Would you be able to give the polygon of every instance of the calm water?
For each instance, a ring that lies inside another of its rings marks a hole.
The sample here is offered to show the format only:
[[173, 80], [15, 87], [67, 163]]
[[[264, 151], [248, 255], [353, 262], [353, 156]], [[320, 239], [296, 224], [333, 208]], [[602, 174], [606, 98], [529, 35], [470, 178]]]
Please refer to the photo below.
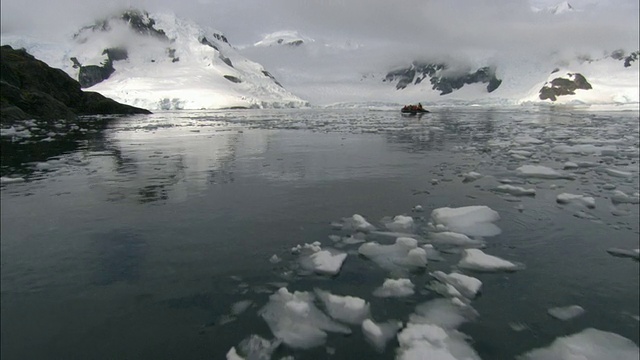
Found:
[[[638, 204], [613, 204], [612, 187], [630, 195], [638, 191], [638, 112], [590, 113], [580, 111], [523, 109], [487, 110], [443, 109], [417, 119], [389, 111], [303, 110], [202, 112], [171, 112], [102, 121], [84, 119], [76, 127], [27, 124], [28, 135], [2, 136], [2, 177], [22, 177], [25, 181], [1, 185], [1, 354], [3, 359], [222, 359], [227, 351], [252, 333], [271, 339], [269, 328], [257, 312], [280, 285], [292, 291], [319, 288], [368, 300], [375, 320], [406, 319], [417, 304], [438, 296], [423, 289], [433, 270], [451, 271], [461, 256], [445, 253], [446, 262], [430, 262], [426, 272], [410, 274], [418, 293], [403, 299], [375, 298], [371, 293], [389, 274], [355, 253], [357, 245], [343, 249], [350, 253], [339, 275], [333, 278], [297, 272], [296, 257], [288, 250], [295, 245], [317, 241], [331, 247], [330, 234], [342, 234], [330, 225], [354, 214], [361, 214], [378, 227], [383, 217], [412, 214], [423, 236], [432, 209], [484, 204], [500, 213], [502, 234], [487, 239], [486, 253], [526, 264], [526, 269], [513, 273], [470, 273], [483, 282], [482, 295], [471, 303], [481, 317], [461, 327], [482, 359], [510, 359], [531, 349], [548, 345], [553, 339], [592, 327], [621, 335], [639, 343], [639, 262], [609, 255], [607, 248], [638, 249]], [[365, 342], [359, 328], [354, 326], [351, 337], [330, 333], [326, 345], [306, 351], [279, 348], [273, 358], [393, 358], [398, 344], [394, 339], [381, 355]], [[561, 171], [566, 160], [585, 165], [564, 171], [575, 176], [573, 180], [520, 178], [514, 170], [523, 165], [544, 165]], [[501, 179], [511, 179], [515, 185], [537, 189], [536, 197], [513, 197], [493, 191]], [[548, 308], [578, 304], [587, 313], [564, 323], [547, 315]], [[562, 192], [594, 196], [596, 208], [556, 204], [556, 196]], [[231, 305], [249, 299], [253, 305], [235, 318], [229, 316]], [[463, 174], [474, 170], [484, 177], [465, 183]], [[274, 253], [284, 260], [276, 265], [268, 260]], [[422, 205], [425, 212], [411, 212], [415, 205]], [[366, 240], [393, 241], [372, 236]]]

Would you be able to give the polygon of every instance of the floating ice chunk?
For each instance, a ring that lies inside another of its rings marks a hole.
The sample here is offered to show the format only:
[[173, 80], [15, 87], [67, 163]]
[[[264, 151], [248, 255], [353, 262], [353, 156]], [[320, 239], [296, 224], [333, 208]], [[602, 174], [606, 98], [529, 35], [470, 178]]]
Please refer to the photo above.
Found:
[[481, 358], [466, 341], [466, 336], [458, 331], [452, 330], [447, 331], [435, 325], [425, 324], [409, 324], [398, 336], [400, 347], [397, 351], [397, 355], [396, 359], [403, 360], [431, 359], [446, 360], [478, 360]]
[[404, 279], [386, 279], [381, 287], [377, 288], [373, 293], [374, 296], [383, 297], [403, 297], [408, 296], [414, 294], [414, 285], [410, 279], [402, 278]]
[[444, 258], [443, 258], [438, 250], [434, 248], [432, 244], [426, 244], [421, 247], [425, 250], [427, 256], [427, 260], [430, 261], [444, 261]]
[[238, 352], [234, 346], [230, 349], [226, 356], [227, 360], [245, 360], [243, 359], [267, 360], [271, 359], [271, 355], [280, 344], [283, 341], [277, 340], [269, 341], [257, 335], [251, 335], [242, 341], [238, 346], [239, 350]]
[[532, 188], [528, 189], [527, 189], [520, 187], [509, 185], [501, 185], [495, 188], [496, 191], [510, 194], [516, 196], [535, 196], [536, 192], [536, 190]]
[[524, 268], [524, 265], [519, 263], [514, 263], [495, 256], [489, 255], [478, 249], [465, 249], [462, 258], [458, 264], [459, 267], [477, 271], [485, 271], [489, 272], [496, 271], [516, 271]]
[[270, 263], [275, 264], [279, 263], [281, 260], [281, 258], [280, 258], [275, 254], [269, 259]]
[[565, 321], [576, 317], [582, 315], [585, 311], [581, 306], [577, 305], [571, 305], [571, 306], [551, 308], [547, 311], [549, 315], [557, 319]]
[[448, 275], [441, 271], [436, 271], [429, 274], [442, 283], [447, 284], [452, 286], [463, 296], [469, 299], [473, 299], [480, 290], [482, 286], [482, 282], [477, 278], [458, 273], [452, 273], [448, 274]]
[[610, 168], [605, 168], [604, 171], [611, 176], [615, 177], [626, 178], [632, 177], [633, 175], [632, 173]]
[[253, 301], [249, 300], [244, 300], [236, 302], [232, 305], [231, 310], [231, 314], [235, 316], [242, 314], [245, 311], [253, 304]]
[[579, 168], [579, 165], [577, 163], [571, 162], [565, 162], [563, 168], [563, 169], [567, 170], [568, 169], [575, 169]]
[[619, 190], [614, 190], [611, 196], [611, 200], [614, 204], [619, 203], [627, 203], [636, 204], [640, 203], [640, 194], [638, 193], [637, 192], [631, 195], [627, 195], [627, 194]]
[[431, 218], [434, 224], [443, 226], [450, 231], [455, 232], [462, 233], [469, 236], [494, 236], [500, 234], [502, 230], [493, 223], [501, 218], [497, 212], [486, 206], [466, 206], [468, 207], [452, 208], [446, 207], [433, 210], [431, 214]]
[[414, 205], [413, 211], [417, 212], [421, 212], [424, 211], [422, 205], [416, 205], [415, 207]]
[[606, 251], [613, 256], [620, 257], [628, 257], [633, 258], [637, 260], [640, 260], [640, 249], [632, 249], [632, 250], [616, 248], [610, 248]]
[[339, 272], [347, 256], [347, 254], [338, 250], [329, 248], [323, 250], [319, 242], [315, 242], [311, 244], [298, 245], [292, 249], [292, 253], [300, 253], [299, 261], [302, 267], [307, 270], [326, 275], [335, 275]]
[[516, 169], [519, 175], [523, 177], [535, 178], [552, 179], [574, 179], [573, 175], [565, 174], [561, 173], [551, 168], [545, 166], [537, 165], [525, 165]]
[[508, 153], [511, 155], [517, 155], [521, 157], [530, 157], [534, 154], [530, 151], [524, 150], [510, 150]]
[[359, 246], [358, 253], [370, 259], [383, 268], [391, 271], [406, 267], [410, 268], [425, 267], [427, 263], [427, 254], [425, 250], [418, 247], [417, 240], [407, 237], [398, 237], [393, 245], [381, 245], [376, 242], [369, 242]]
[[329, 315], [336, 320], [351, 324], [359, 324], [369, 316], [369, 303], [359, 297], [333, 295], [329, 292], [318, 289], [315, 289], [315, 293], [322, 301]]
[[557, 338], [550, 346], [543, 348], [535, 349], [522, 355], [518, 358], [524, 360], [547, 360], [551, 359], [564, 360], [572, 360], [576, 359], [585, 360], [600, 360], [605, 359], [628, 360], [638, 360], [639, 356], [639, 348], [634, 342], [615, 333], [607, 332], [592, 328], [588, 328], [579, 333], [568, 336]]
[[455, 329], [464, 323], [475, 320], [478, 316], [477, 311], [466, 302], [456, 298], [439, 298], [417, 305], [414, 313], [409, 316], [409, 322], [419, 324], [433, 324], [445, 329]]
[[400, 328], [402, 328], [402, 322], [391, 320], [384, 323], [376, 323], [370, 319], [365, 319], [362, 323], [361, 327], [366, 340], [373, 345], [376, 350], [380, 352], [383, 352], [386, 346], [387, 342], [395, 336]]
[[0, 184], [6, 184], [24, 182], [25, 180], [25, 179], [21, 177], [0, 177]]
[[523, 145], [532, 144], [536, 145], [539, 144], [544, 144], [544, 141], [532, 137], [528, 135], [523, 135], [525, 136], [519, 136], [514, 138], [514, 141], [519, 144]]
[[368, 231], [375, 230], [375, 227], [371, 224], [362, 216], [358, 214], [354, 214], [352, 217], [343, 219], [343, 229], [345, 230], [364, 231]]
[[226, 359], [229, 360], [245, 360], [243, 357], [239, 356], [234, 346], [227, 352], [226, 357]]
[[467, 183], [468, 182], [472, 182], [483, 177], [483, 175], [479, 173], [475, 172], [471, 171], [473, 172], [469, 172], [462, 175], [464, 176], [463, 182]]
[[414, 225], [414, 221], [412, 217], [408, 216], [399, 215], [394, 217], [392, 222], [385, 223], [385, 226], [390, 230], [396, 232], [411, 232]]
[[484, 241], [472, 239], [466, 235], [448, 231], [443, 232], [435, 233], [430, 233], [429, 238], [430, 241], [438, 245], [446, 245], [464, 247], [471, 247], [475, 248], [482, 247], [486, 244]]
[[557, 195], [556, 199], [557, 203], [563, 204], [574, 203], [578, 203], [583, 205], [589, 208], [595, 208], [595, 200], [593, 197], [589, 197], [584, 195], [580, 195], [567, 193], [564, 193]]
[[334, 321], [322, 312], [313, 304], [314, 296], [307, 292], [297, 292], [291, 293], [285, 288], [280, 288], [277, 292], [271, 295], [268, 303], [259, 311], [259, 315], [265, 320], [275, 337], [281, 340], [290, 347], [306, 349], [321, 345], [326, 341], [327, 331], [347, 334], [351, 334], [351, 329]]

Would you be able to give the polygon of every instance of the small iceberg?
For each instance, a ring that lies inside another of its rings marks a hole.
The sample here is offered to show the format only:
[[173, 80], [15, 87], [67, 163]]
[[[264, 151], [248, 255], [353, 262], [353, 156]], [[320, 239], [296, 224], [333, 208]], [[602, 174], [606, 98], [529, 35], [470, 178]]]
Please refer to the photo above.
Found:
[[515, 169], [519, 176], [529, 178], [555, 179], [566, 179], [573, 180], [575, 177], [572, 175], [562, 173], [548, 167], [539, 165], [525, 165]]
[[577, 203], [585, 206], [589, 208], [595, 208], [595, 199], [592, 197], [581, 195], [566, 193], [562, 193], [556, 196], [556, 203], [562, 204]]
[[314, 304], [314, 295], [308, 292], [298, 292], [290, 293], [287, 288], [280, 288], [277, 292], [271, 295], [267, 304], [259, 311], [259, 315], [265, 320], [274, 336], [292, 348], [307, 349], [324, 344], [328, 332], [335, 332], [349, 335], [352, 331], [346, 326], [334, 321], [321, 311]]
[[317, 289], [313, 290], [323, 303], [328, 313], [333, 319], [350, 324], [360, 324], [365, 319], [369, 317], [369, 303], [358, 297], [334, 295], [327, 291]]
[[536, 190], [532, 188], [526, 189], [521, 187], [510, 185], [506, 184], [508, 185], [501, 185], [495, 188], [495, 191], [510, 194], [516, 196], [535, 196], [536, 194]]
[[398, 330], [402, 328], [402, 322], [391, 320], [384, 323], [377, 323], [370, 319], [367, 319], [362, 322], [361, 327], [366, 340], [379, 352], [383, 352], [389, 340], [390, 340], [397, 334]]
[[559, 320], [566, 321], [584, 314], [585, 310], [581, 306], [577, 305], [570, 305], [572, 306], [560, 307], [556, 307], [548, 309], [548, 314], [553, 317]]
[[639, 356], [639, 348], [634, 342], [615, 333], [607, 332], [592, 328], [588, 328], [579, 333], [568, 336], [556, 338], [550, 346], [533, 350], [518, 357], [519, 360], [547, 360], [551, 359], [564, 360], [571, 360], [575, 359], [588, 360], [601, 360], [605, 359], [626, 360], [638, 360]]
[[489, 255], [478, 249], [465, 249], [462, 258], [458, 264], [459, 267], [471, 270], [488, 272], [507, 271], [516, 271], [524, 268], [523, 264], [508, 261], [495, 256]]
[[632, 250], [616, 248], [611, 248], [607, 249], [607, 251], [610, 255], [618, 257], [629, 257], [638, 260], [640, 260], [640, 249], [632, 249]]
[[493, 223], [501, 218], [497, 212], [486, 206], [480, 205], [472, 206], [453, 208], [446, 207], [433, 210], [431, 214], [431, 221], [438, 230], [438, 225], [442, 225], [448, 231], [460, 233], [470, 236], [494, 236], [500, 234], [502, 230]]
[[338, 250], [329, 248], [327, 249], [322, 249], [320, 242], [315, 242], [311, 244], [298, 245], [290, 250], [300, 255], [299, 262], [304, 269], [325, 275], [334, 275], [338, 274], [348, 254]]
[[410, 279], [403, 278], [401, 279], [386, 279], [381, 287], [374, 290], [373, 295], [379, 297], [404, 297], [409, 296], [414, 294], [414, 285]]
[[426, 266], [427, 262], [427, 252], [422, 248], [419, 247], [416, 239], [405, 237], [398, 237], [393, 245], [381, 245], [376, 242], [369, 242], [364, 244], [359, 247], [358, 252], [376, 263], [381, 267], [387, 270], [392, 271], [405, 268], [421, 268]]
[[446, 275], [443, 271], [436, 271], [429, 274], [442, 284], [450, 286], [462, 297], [469, 299], [473, 299], [480, 290], [482, 286], [482, 282], [477, 278], [454, 272]]

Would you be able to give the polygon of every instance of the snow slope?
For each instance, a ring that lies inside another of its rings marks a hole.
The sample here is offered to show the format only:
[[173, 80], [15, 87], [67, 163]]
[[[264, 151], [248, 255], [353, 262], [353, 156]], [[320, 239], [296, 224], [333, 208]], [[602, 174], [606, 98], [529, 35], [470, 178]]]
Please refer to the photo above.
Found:
[[[74, 68], [71, 58], [75, 57], [82, 66], [104, 64], [107, 60], [104, 50], [110, 48], [126, 49], [128, 59], [113, 61], [114, 73], [107, 79], [86, 89], [97, 92], [123, 103], [153, 110], [164, 109], [214, 109], [236, 107], [262, 108], [269, 107], [298, 107], [308, 105], [305, 101], [283, 88], [261, 65], [242, 56], [227, 41], [221, 33], [209, 28], [204, 28], [188, 20], [178, 18], [172, 14], [160, 13], [147, 14], [133, 10], [141, 16], [145, 24], [152, 24], [153, 31], [145, 33], [117, 15], [106, 20], [107, 26], [103, 23], [83, 28], [72, 38], [63, 43], [46, 43], [30, 38], [10, 36], [2, 36], [2, 43], [24, 48], [33, 55], [54, 67], [62, 69], [77, 80], [79, 68]], [[165, 38], [158, 33], [164, 31]]]

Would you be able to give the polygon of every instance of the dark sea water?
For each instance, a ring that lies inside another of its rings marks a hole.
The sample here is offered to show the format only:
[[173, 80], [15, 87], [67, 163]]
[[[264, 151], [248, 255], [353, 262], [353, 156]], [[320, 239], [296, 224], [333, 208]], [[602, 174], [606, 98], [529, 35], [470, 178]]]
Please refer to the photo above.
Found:
[[[333, 245], [330, 235], [346, 235], [330, 224], [358, 213], [383, 230], [382, 219], [402, 214], [414, 217], [416, 236], [427, 237], [431, 211], [438, 208], [485, 205], [498, 212], [500, 235], [486, 238], [486, 253], [526, 265], [518, 272], [482, 273], [463, 271], [483, 281], [482, 294], [471, 303], [480, 316], [459, 328], [482, 359], [511, 359], [532, 349], [548, 346], [555, 338], [594, 328], [621, 335], [639, 344], [639, 261], [610, 255], [607, 248], [638, 249], [639, 245], [638, 204], [613, 201], [615, 189], [632, 198], [639, 190], [638, 112], [592, 112], [568, 109], [466, 109], [441, 109], [420, 117], [404, 117], [395, 111], [349, 110], [248, 110], [209, 112], [164, 112], [152, 115], [109, 119], [84, 118], [74, 126], [30, 122], [2, 131], [1, 241], [1, 358], [8, 359], [224, 359], [228, 350], [253, 333], [271, 340], [271, 331], [258, 312], [281, 285], [301, 292], [321, 288], [335, 294], [357, 296], [369, 301], [375, 321], [394, 319], [406, 322], [416, 305], [440, 296], [423, 288], [431, 279], [428, 272], [453, 270], [461, 257], [456, 251], [444, 254], [445, 261], [428, 263], [426, 270], [409, 274], [417, 293], [405, 298], [375, 298], [372, 293], [390, 273], [357, 254], [358, 244], [341, 248], [349, 254], [339, 274], [332, 277], [301, 272], [291, 246], [317, 241], [328, 247]], [[350, 336], [330, 333], [325, 344], [305, 351], [280, 345], [272, 358], [393, 359], [398, 342], [393, 339], [381, 354], [365, 341], [358, 325]], [[542, 165], [571, 175], [571, 179], [522, 178], [515, 169], [523, 165]], [[562, 322], [546, 314], [550, 307], [581, 305], [586, 313], [574, 319]], [[536, 189], [536, 196], [518, 197], [494, 191], [505, 178], [518, 186]], [[555, 202], [561, 192], [594, 197], [596, 208]], [[248, 310], [231, 316], [232, 305], [249, 300]], [[393, 239], [368, 234], [366, 240], [393, 243]], [[483, 175], [475, 181], [465, 181], [465, 174], [473, 171]], [[274, 254], [283, 260], [273, 265], [269, 260]]]

